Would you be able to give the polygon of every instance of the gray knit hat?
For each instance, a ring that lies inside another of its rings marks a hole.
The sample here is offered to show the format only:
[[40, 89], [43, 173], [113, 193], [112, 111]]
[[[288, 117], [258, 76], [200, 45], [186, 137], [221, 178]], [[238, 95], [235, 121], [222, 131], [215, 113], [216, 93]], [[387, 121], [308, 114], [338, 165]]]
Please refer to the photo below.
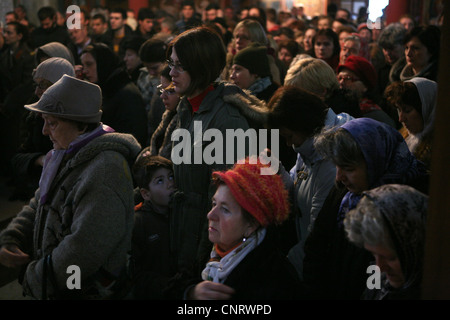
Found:
[[33, 104], [23, 106], [27, 109], [35, 112], [47, 114], [66, 119], [78, 121], [86, 123], [93, 123], [100, 122], [102, 113], [101, 109], [102, 99], [101, 89], [98, 85], [66, 75], [64, 75], [61, 79], [47, 89], [38, 102]]
[[49, 81], [53, 83], [57, 82], [65, 73], [70, 76], [75, 77], [75, 73], [74, 68], [70, 62], [64, 58], [54, 57], [55, 58], [50, 58], [44, 61], [38, 65], [33, 74], [33, 79], [41, 78]]

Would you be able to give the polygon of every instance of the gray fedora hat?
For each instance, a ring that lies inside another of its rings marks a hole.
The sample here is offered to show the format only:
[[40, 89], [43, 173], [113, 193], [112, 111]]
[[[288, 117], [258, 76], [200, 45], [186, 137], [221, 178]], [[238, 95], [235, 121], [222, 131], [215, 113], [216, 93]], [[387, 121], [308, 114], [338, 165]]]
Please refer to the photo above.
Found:
[[101, 88], [97, 85], [65, 74], [61, 79], [47, 89], [38, 102], [23, 106], [28, 110], [40, 113], [48, 114], [56, 117], [88, 123], [93, 123], [100, 122], [102, 113], [101, 109], [102, 99]]

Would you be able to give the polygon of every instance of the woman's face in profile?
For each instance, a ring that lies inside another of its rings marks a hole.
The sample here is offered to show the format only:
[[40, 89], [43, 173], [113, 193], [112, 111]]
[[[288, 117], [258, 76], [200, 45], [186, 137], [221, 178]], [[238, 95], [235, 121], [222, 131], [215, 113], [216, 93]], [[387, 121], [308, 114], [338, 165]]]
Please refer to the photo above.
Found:
[[395, 288], [399, 288], [402, 287], [405, 281], [401, 266], [401, 264], [395, 251], [388, 247], [384, 245], [371, 246], [367, 244], [364, 244], [365, 249], [372, 253], [375, 258], [376, 264], [380, 269], [381, 272], [385, 273], [388, 280], [391, 286]]
[[351, 193], [359, 194], [364, 191], [369, 189], [369, 186], [367, 168], [365, 161], [364, 163], [354, 166], [355, 165], [343, 166], [336, 165], [336, 181], [343, 184]]
[[180, 63], [177, 53], [173, 46], [172, 51], [170, 56], [170, 60], [173, 66], [169, 74], [172, 78], [172, 81], [175, 87], [175, 92], [180, 96], [184, 96], [187, 91], [191, 83], [191, 78], [189, 74]]
[[227, 185], [220, 185], [212, 199], [212, 209], [207, 215], [209, 222], [208, 232], [210, 241], [218, 245], [221, 250], [227, 251], [238, 245], [244, 238], [250, 236], [254, 230], [251, 224], [245, 220], [242, 211], [243, 209], [235, 199]]
[[81, 62], [83, 66], [83, 73], [86, 80], [92, 83], [98, 83], [98, 79], [97, 66], [96, 60], [94, 58], [91, 53], [86, 52], [81, 55]]

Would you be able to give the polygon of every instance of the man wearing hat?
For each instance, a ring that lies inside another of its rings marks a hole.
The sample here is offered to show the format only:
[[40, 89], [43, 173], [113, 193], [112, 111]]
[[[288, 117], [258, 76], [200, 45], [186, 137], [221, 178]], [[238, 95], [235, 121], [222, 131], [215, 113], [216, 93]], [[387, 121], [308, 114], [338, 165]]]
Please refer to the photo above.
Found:
[[387, 113], [380, 108], [376, 101], [375, 91], [377, 87], [377, 74], [373, 65], [366, 59], [360, 56], [352, 55], [346, 59], [345, 63], [339, 65], [337, 69], [337, 78], [341, 88], [348, 89], [356, 95], [359, 101], [359, 105], [363, 116], [371, 118], [390, 125], [396, 128], [395, 121]]
[[0, 263], [9, 267], [22, 267], [23, 275], [22, 283], [24, 294], [37, 299], [99, 299], [120, 297], [123, 286], [127, 253], [130, 249], [134, 207], [133, 190], [129, 164], [133, 162], [141, 148], [134, 137], [128, 134], [115, 133], [113, 129], [100, 123], [102, 98], [100, 86], [65, 75], [44, 93], [38, 102], [24, 107], [40, 114], [44, 120], [43, 134], [48, 135], [54, 147], [46, 156], [43, 170], [35, 196], [0, 234]]

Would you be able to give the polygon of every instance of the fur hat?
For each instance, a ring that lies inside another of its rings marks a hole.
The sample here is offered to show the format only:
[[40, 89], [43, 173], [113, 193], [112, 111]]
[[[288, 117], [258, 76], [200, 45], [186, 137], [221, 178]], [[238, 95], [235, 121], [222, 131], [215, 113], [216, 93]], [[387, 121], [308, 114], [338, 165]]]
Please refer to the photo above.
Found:
[[35, 112], [47, 114], [66, 119], [78, 121], [86, 123], [93, 123], [100, 122], [102, 113], [101, 109], [102, 99], [101, 89], [98, 85], [66, 75], [64, 75], [61, 79], [47, 89], [38, 102], [33, 104], [23, 106], [27, 109]]
[[290, 207], [288, 199], [288, 193], [280, 176], [276, 174], [270, 175], [261, 175], [261, 168], [269, 166], [261, 163], [259, 159], [251, 158], [247, 158], [243, 164], [236, 163], [231, 170], [220, 172], [213, 172], [213, 178], [223, 181], [227, 185], [237, 202], [259, 222], [264, 227], [273, 224], [279, 224], [286, 220], [290, 212]]
[[271, 76], [271, 73], [268, 56], [268, 51], [267, 47], [253, 44], [245, 48], [240, 51], [234, 56], [233, 63], [244, 67], [249, 70], [251, 74], [256, 74], [261, 77]]
[[35, 70], [34, 69], [33, 78], [36, 79], [41, 78], [49, 81], [53, 83], [57, 82], [65, 73], [70, 76], [75, 77], [75, 73], [74, 68], [70, 62], [66, 59], [57, 57], [53, 57], [46, 60], [39, 64]]
[[348, 69], [355, 73], [366, 86], [370, 90], [376, 87], [377, 83], [377, 74], [375, 69], [373, 65], [366, 59], [360, 56], [351, 55], [347, 58], [345, 63], [339, 65], [337, 69], [337, 74], [344, 68]]

